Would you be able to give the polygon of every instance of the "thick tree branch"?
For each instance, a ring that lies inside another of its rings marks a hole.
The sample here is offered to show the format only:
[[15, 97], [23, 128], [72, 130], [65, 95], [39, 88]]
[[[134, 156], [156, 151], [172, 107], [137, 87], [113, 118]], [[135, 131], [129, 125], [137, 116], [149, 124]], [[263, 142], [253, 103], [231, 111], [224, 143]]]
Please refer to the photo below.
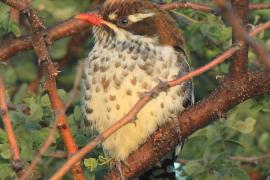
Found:
[[[62, 38], [78, 34], [82, 31], [86, 29], [89, 29], [89, 24], [77, 20], [71, 19], [62, 22], [45, 30], [43, 30], [43, 32], [46, 36], [48, 42], [52, 43], [52, 42]], [[27, 50], [32, 49], [32, 43], [33, 35], [27, 35], [29, 36], [25, 36], [18, 38], [12, 39], [0, 44], [0, 61], [9, 60], [7, 59], [19, 52], [21, 52]]]
[[[181, 130], [180, 135], [175, 129], [175, 122], [169, 123], [164, 127], [155, 132], [142, 147], [129, 157], [127, 161], [129, 165], [129, 167], [122, 166], [123, 175], [128, 179], [146, 170], [145, 168], [149, 168], [168, 153], [179, 143], [178, 140], [179, 135], [184, 139], [199, 129], [209, 124], [236, 105], [250, 98], [265, 94], [270, 93], [270, 72], [261, 72], [255, 74], [251, 73], [243, 74], [237, 77], [229, 77], [212, 93], [208, 97], [182, 112], [178, 118], [178, 121], [181, 126]], [[107, 175], [106, 179], [119, 179], [119, 173], [115, 168]]]

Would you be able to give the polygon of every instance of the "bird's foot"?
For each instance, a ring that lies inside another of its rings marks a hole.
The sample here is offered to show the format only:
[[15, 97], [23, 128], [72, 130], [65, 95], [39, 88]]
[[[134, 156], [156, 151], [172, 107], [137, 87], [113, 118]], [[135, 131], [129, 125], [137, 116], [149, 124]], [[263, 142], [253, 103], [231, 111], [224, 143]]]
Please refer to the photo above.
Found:
[[130, 124], [131, 123], [135, 125], [136, 128], [137, 123], [136, 125], [137, 116], [134, 116], [131, 120]]
[[114, 168], [115, 166], [120, 175], [120, 179], [123, 180], [125, 180], [125, 178], [122, 171], [122, 165], [126, 166], [129, 170], [130, 168], [130, 166], [127, 161], [123, 160], [125, 161], [118, 160], [114, 160], [112, 161], [112, 165]]
[[177, 121], [177, 117], [175, 123], [175, 129], [174, 127], [176, 134], [177, 134], [179, 143], [182, 143], [183, 140], [180, 134], [181, 130], [179, 122]]

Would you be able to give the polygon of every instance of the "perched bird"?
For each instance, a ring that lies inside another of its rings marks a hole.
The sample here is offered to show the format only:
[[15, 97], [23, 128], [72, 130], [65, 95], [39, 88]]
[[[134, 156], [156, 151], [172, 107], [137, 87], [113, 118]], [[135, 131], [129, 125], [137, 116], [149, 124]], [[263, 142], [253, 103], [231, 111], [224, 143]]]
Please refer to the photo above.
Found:
[[[88, 14], [88, 13], [77, 15], [76, 18], [87, 22], [93, 25], [93, 33], [95, 40], [95, 44], [88, 57], [85, 63], [85, 80], [84, 85], [85, 93], [83, 107], [86, 118], [85, 125], [100, 133], [111, 126], [128, 112], [135, 103], [139, 100], [141, 92], [147, 92], [161, 81], [171, 80], [179, 76], [186, 74], [189, 70], [187, 59], [184, 49], [184, 44], [183, 35], [177, 27], [174, 21], [167, 12], [160, 9], [157, 5], [145, 0], [106, 0], [98, 14]], [[102, 143], [104, 153], [116, 160], [125, 161], [131, 153], [137, 150], [147, 139], [150, 135], [166, 122], [173, 120], [175, 116], [185, 108], [192, 103], [192, 82], [189, 81], [159, 94], [159, 96], [150, 101], [137, 115], [135, 124], [131, 123], [123, 127]], [[164, 170], [155, 177], [170, 177], [169, 173], [174, 173], [165, 171], [171, 169], [164, 166], [160, 166]], [[172, 161], [169, 167], [173, 167]]]

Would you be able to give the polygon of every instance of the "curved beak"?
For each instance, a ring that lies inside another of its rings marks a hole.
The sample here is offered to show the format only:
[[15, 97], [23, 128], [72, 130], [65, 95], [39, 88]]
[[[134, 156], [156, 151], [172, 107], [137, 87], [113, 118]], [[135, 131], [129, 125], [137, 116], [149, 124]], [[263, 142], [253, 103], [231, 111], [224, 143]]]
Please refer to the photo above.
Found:
[[83, 13], [78, 15], [77, 15], [73, 18], [78, 19], [84, 21], [92, 25], [97, 26], [101, 26], [103, 24], [103, 20], [101, 16], [97, 14], [93, 13]]

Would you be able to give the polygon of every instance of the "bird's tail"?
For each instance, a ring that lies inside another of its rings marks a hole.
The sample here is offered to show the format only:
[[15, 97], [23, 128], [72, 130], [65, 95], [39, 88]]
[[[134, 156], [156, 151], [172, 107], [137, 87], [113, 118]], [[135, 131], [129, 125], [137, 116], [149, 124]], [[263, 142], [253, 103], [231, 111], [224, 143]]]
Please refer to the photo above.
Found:
[[153, 167], [137, 178], [139, 180], [174, 180], [176, 179], [176, 175], [174, 165], [175, 159], [176, 161], [176, 156], [174, 152], [170, 153], [160, 162]]

